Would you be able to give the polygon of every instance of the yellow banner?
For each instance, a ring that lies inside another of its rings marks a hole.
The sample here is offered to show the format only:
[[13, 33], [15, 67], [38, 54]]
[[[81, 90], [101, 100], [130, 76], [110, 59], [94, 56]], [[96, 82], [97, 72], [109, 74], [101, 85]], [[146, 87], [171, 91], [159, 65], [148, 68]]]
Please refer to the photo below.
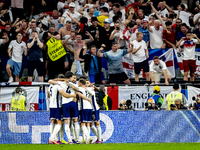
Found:
[[62, 41], [61, 40], [57, 40], [57, 39], [51, 37], [47, 42], [46, 45], [47, 43], [48, 49], [48, 53], [47, 51], [49, 58], [53, 61], [55, 61], [59, 59], [65, 55], [66, 55], [66, 52], [62, 44]]

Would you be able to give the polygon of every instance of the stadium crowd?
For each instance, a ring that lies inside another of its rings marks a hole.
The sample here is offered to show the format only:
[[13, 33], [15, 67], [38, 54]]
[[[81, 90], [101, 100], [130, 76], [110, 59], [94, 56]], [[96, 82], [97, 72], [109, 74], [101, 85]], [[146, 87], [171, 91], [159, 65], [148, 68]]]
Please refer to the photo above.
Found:
[[[79, 77], [84, 75], [89, 77], [91, 83], [101, 83], [105, 84], [108, 82], [111, 84], [121, 83], [130, 84], [131, 82], [124, 71], [122, 63], [122, 57], [128, 53], [132, 53], [134, 63], [135, 81], [139, 83], [139, 75], [142, 68], [145, 73], [147, 82], [151, 80], [151, 83], [160, 82], [160, 78], [163, 73], [165, 80], [165, 84], [168, 85], [171, 78], [170, 74], [164, 62], [155, 56], [150, 66], [148, 60], [149, 54], [148, 49], [159, 49], [172, 48], [177, 49], [181, 52], [184, 51], [184, 57], [183, 62], [184, 66], [185, 81], [188, 81], [188, 73], [190, 70], [190, 81], [194, 81], [194, 73], [196, 69], [195, 52], [196, 44], [199, 44], [200, 30], [200, 6], [198, 1], [189, 9], [186, 3], [158, 1], [130, 0], [125, 1], [121, 0], [46, 0], [32, 0], [28, 1], [22, 0], [1, 0], [0, 7], [0, 39], [1, 65], [0, 69], [1, 73], [1, 82], [17, 82], [21, 79], [23, 81], [33, 81], [34, 70], [37, 69], [40, 83], [49, 79], [54, 79], [60, 73], [64, 73], [69, 70]], [[104, 68], [108, 68], [109, 80], [106, 73]], [[28, 75], [27, 79], [20, 78]]]

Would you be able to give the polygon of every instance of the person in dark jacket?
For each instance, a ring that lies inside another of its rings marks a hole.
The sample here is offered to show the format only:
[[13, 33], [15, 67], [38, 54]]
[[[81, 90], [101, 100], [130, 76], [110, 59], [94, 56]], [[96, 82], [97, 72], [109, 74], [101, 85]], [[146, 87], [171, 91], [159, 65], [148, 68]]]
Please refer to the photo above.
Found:
[[100, 110], [112, 110], [112, 99], [106, 94], [105, 93], [105, 86], [104, 85], [100, 85], [98, 95], [98, 101], [97, 101], [100, 107]]
[[[106, 80], [105, 80], [103, 72], [101, 72], [102, 65], [101, 64], [101, 58], [99, 57], [97, 57], [97, 52], [95, 44], [94, 46], [93, 44], [90, 48], [90, 52], [85, 54], [86, 55], [83, 55], [83, 51], [87, 48], [85, 46], [82, 48], [80, 54], [79, 53], [79, 58], [84, 59], [85, 64], [84, 65], [84, 70], [87, 74], [88, 71], [88, 74], [91, 84], [100, 83], [99, 81], [100, 81], [104, 84], [106, 84]], [[101, 50], [103, 50], [103, 48], [98, 49]]]

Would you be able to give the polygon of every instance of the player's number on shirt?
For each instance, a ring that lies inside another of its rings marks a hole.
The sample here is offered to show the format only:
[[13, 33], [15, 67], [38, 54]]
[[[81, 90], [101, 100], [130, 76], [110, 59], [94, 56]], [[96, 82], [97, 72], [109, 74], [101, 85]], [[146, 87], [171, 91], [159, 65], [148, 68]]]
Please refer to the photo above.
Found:
[[85, 91], [87, 99], [88, 98], [90, 97], [90, 94], [86, 91]]
[[52, 90], [53, 86], [51, 86], [49, 92], [50, 90], [50, 96], [52, 96]]
[[70, 94], [72, 92], [69, 90], [69, 86], [66, 91], [66, 93]]

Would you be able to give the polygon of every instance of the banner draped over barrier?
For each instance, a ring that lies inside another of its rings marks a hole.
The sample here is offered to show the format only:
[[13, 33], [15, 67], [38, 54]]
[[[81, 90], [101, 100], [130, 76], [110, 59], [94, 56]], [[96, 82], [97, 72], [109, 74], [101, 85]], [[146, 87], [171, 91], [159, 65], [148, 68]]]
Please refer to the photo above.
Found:
[[[102, 130], [102, 137], [104, 143], [142, 143], [175, 142], [200, 142], [200, 118], [200, 111], [185, 111], [100, 111], [100, 123]], [[46, 144], [50, 136], [50, 127], [49, 112], [0, 112], [0, 144], [39, 144], [41, 143]], [[95, 142], [96, 136], [91, 131], [91, 136]], [[65, 133], [63, 138], [68, 141]]]
[[[146, 101], [147, 103], [147, 99], [153, 92], [153, 87], [155, 86], [120, 86], [117, 88], [107, 87], [107, 91], [108, 95], [112, 91], [113, 94], [109, 96], [112, 98], [112, 99], [115, 104], [117, 100], [118, 101], [118, 105], [113, 107], [114, 111], [115, 110], [117, 109], [119, 104], [121, 100], [131, 100], [132, 102], [132, 107], [136, 110], [144, 110], [145, 106]], [[164, 99], [164, 104], [166, 101], [166, 99], [165, 99], [168, 93], [169, 94], [173, 90], [172, 86], [160, 86], [161, 90], [161, 92], [160, 92]], [[113, 88], [113, 92], [112, 90]], [[180, 90], [181, 92], [181, 89]]]
[[[10, 105], [12, 97], [12, 95], [13, 91], [17, 88], [15, 87], [0, 87], [0, 111], [10, 111]], [[27, 87], [21, 86], [21, 88], [25, 89], [27, 93], [27, 100], [29, 104], [30, 102], [30, 111], [33, 111], [38, 110], [39, 91], [39, 87], [31, 87], [33, 86]]]

